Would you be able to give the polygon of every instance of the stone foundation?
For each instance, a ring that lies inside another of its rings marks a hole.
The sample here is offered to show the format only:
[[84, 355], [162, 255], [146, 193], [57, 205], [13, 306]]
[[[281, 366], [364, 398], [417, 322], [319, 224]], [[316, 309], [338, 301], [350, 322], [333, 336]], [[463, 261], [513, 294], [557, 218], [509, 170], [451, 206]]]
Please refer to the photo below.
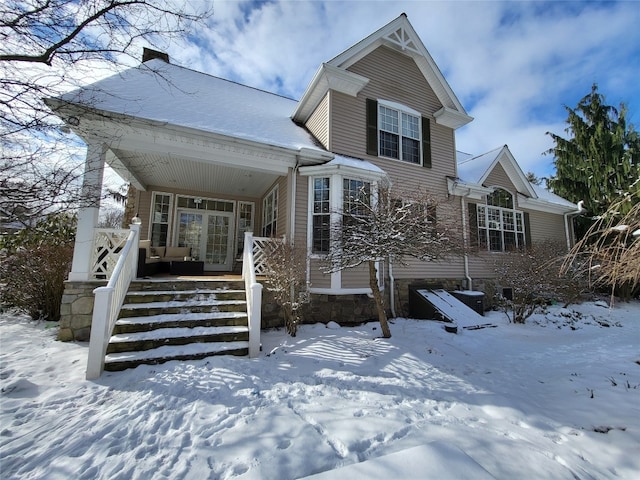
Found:
[[66, 281], [60, 309], [61, 316], [59, 326], [58, 339], [62, 341], [89, 341], [91, 326], [94, 298], [93, 291], [95, 288], [106, 285], [106, 281], [87, 281], [83, 282], [75, 281]]

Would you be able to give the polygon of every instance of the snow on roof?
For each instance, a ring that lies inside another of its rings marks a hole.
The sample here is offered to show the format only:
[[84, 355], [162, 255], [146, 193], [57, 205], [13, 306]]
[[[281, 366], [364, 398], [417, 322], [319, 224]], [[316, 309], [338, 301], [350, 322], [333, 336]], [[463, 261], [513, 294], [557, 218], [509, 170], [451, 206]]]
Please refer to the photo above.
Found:
[[302, 148], [324, 151], [304, 128], [298, 126], [289, 117], [298, 102], [294, 100], [227, 80], [154, 59], [118, 74], [66, 94], [60, 98], [65, 101], [89, 106], [97, 109], [234, 137], [280, 147], [298, 150]]
[[476, 156], [470, 154], [466, 154], [461, 152], [457, 152], [457, 161], [458, 177], [465, 182], [479, 183], [481, 179], [489, 168], [493, 163], [505, 146], [502, 146], [483, 154]]
[[367, 171], [376, 173], [377, 174], [386, 175], [386, 172], [377, 166], [365, 160], [352, 157], [348, 157], [339, 155], [335, 155], [335, 158], [326, 164], [327, 166], [332, 165], [342, 165]]
[[[487, 171], [494, 163], [506, 146], [502, 146], [483, 154], [475, 156], [471, 154], [457, 151], [456, 155], [459, 180], [464, 183], [475, 184], [480, 184]], [[541, 202], [572, 209], [576, 208], [575, 204], [555, 194], [543, 187], [528, 182], [536, 196], [535, 200]]]
[[553, 193], [547, 189], [543, 187], [538, 185], [533, 184], [531, 185], [534, 190], [537, 196], [537, 200], [554, 204], [563, 205], [569, 207], [576, 208], [575, 204]]

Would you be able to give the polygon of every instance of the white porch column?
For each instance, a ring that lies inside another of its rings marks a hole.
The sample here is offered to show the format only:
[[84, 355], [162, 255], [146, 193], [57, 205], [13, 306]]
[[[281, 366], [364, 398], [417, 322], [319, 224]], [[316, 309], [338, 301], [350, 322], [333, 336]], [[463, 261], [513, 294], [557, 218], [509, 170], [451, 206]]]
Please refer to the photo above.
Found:
[[72, 266], [68, 279], [72, 281], [85, 281], [90, 279], [94, 230], [98, 223], [99, 210], [107, 146], [100, 142], [93, 142], [88, 145], [83, 178], [82, 196], [78, 213], [77, 230], [76, 234]]

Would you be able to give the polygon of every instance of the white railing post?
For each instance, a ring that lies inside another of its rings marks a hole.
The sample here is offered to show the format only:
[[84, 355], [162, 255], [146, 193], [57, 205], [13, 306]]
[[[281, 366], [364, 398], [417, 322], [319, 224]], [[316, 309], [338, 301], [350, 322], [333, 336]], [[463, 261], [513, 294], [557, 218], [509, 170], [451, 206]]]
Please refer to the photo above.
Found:
[[260, 353], [260, 342], [261, 320], [262, 285], [258, 283], [254, 283], [250, 288], [250, 292], [252, 308], [249, 314], [249, 357], [252, 358], [258, 357]]
[[94, 290], [94, 301], [89, 349], [86, 374], [86, 379], [94, 379], [99, 377], [103, 371], [106, 352], [110, 337], [131, 282], [136, 277], [138, 249], [139, 225], [132, 225], [117, 262], [106, 287], [99, 287]]
[[139, 252], [138, 244], [139, 245], [140, 232], [141, 224], [139, 223], [134, 223], [129, 225], [131, 231], [135, 232], [135, 237], [133, 241], [133, 250], [131, 253], [134, 268], [132, 269], [131, 280], [135, 280], [137, 277], [138, 260]]
[[87, 380], [94, 379], [99, 377], [103, 370], [106, 345], [110, 336], [110, 332], [107, 332], [114, 289], [113, 287], [99, 287], [94, 290], [94, 303], [88, 357], [86, 375]]

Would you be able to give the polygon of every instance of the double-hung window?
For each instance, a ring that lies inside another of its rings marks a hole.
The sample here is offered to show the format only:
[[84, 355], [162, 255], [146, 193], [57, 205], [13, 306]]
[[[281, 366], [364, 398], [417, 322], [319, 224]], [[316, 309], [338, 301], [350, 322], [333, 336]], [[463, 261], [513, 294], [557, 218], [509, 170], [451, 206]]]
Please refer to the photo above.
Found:
[[410, 163], [421, 164], [421, 151], [420, 147], [421, 137], [421, 120], [420, 116], [416, 115], [396, 109], [384, 104], [378, 104], [379, 132], [379, 156], [388, 157], [402, 160]]
[[312, 249], [313, 253], [325, 253], [329, 252], [330, 242], [330, 227], [331, 223], [330, 200], [330, 177], [313, 178], [313, 200], [312, 223]]
[[504, 190], [498, 189], [488, 196], [486, 205], [477, 205], [478, 238], [480, 244], [492, 251], [509, 251], [525, 246], [524, 218], [523, 213], [514, 209], [513, 195]]

